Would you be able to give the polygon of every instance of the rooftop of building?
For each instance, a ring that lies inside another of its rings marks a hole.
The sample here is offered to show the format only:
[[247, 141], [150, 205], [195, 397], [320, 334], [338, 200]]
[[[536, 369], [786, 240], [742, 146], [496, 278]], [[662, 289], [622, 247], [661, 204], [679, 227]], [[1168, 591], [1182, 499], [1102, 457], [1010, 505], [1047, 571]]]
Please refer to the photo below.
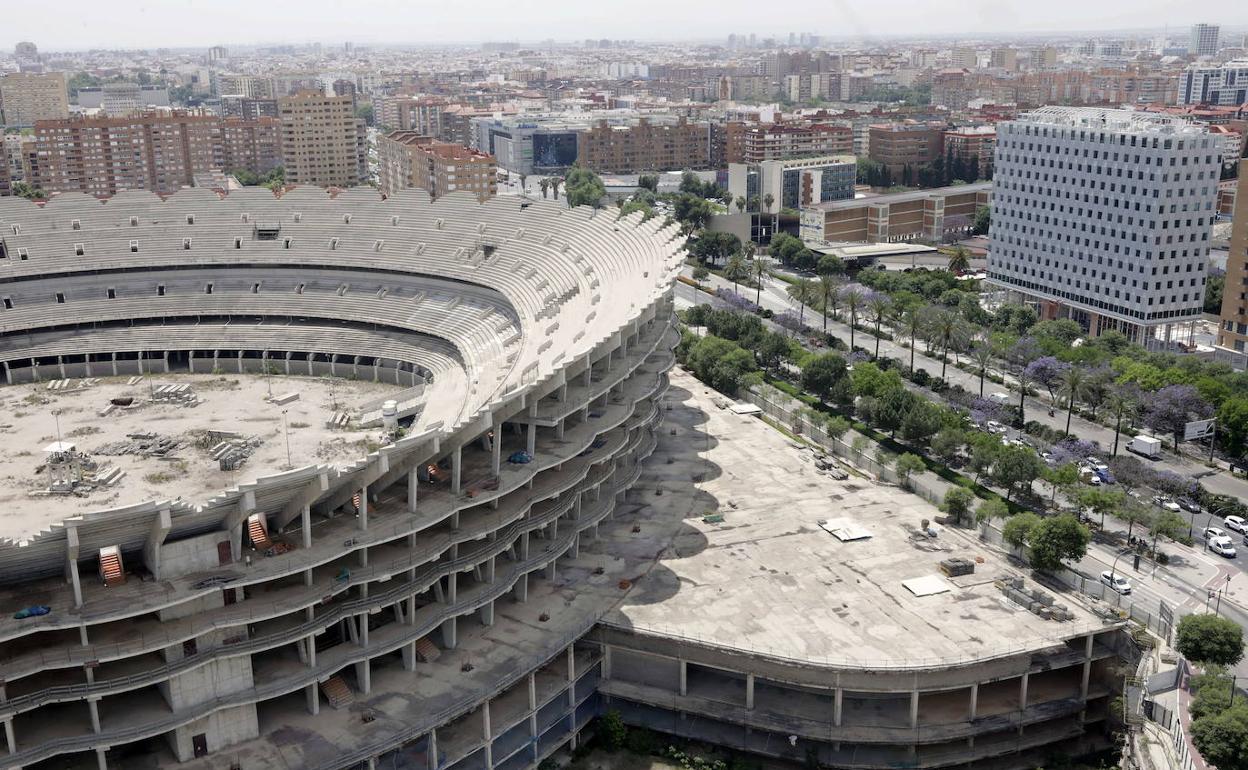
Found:
[[386, 139], [411, 147], [419, 147], [425, 151], [439, 156], [445, 159], [462, 160], [494, 160], [490, 155], [456, 143], [444, 142], [414, 130], [396, 130], [385, 135]]
[[[334, 412], [353, 410], [401, 390], [397, 386], [339, 378], [266, 376], [233, 373], [221, 375], [164, 374], [61, 380], [0, 387], [0, 410], [5, 413], [3, 428], [6, 450], [0, 460], [0, 537], [22, 541], [66, 518], [151, 500], [182, 498], [193, 504], [227, 488], [287, 469], [312, 464], [338, 465], [355, 462], [379, 446], [382, 429], [329, 428]], [[59, 441], [63, 450], [81, 453], [81, 483], [54, 493], [49, 462]], [[215, 455], [223, 442], [233, 442], [245, 458], [235, 470], [224, 470]]]
[[1134, 110], [1091, 107], [1047, 106], [1021, 114], [1011, 122], [1049, 125], [1064, 127], [1135, 133], [1178, 134], [1204, 134], [1208, 129], [1202, 124], [1163, 114]]
[[873, 194], [851, 199], [824, 202], [805, 207], [810, 209], [831, 210], [847, 209], [870, 205], [902, 203], [936, 197], [965, 194], [977, 194], [981, 192], [990, 192], [994, 186], [990, 180], [976, 183], [894, 193]]
[[[1048, 620], [1006, 597], [994, 581], [1025, 575], [967, 530], [941, 526], [936, 538], [923, 533], [922, 521], [935, 519], [940, 511], [918, 496], [855, 474], [842, 482], [815, 468], [813, 453], [755, 417], [734, 414], [726, 400], [687, 375], [674, 372], [670, 400], [684, 403], [666, 426], [677, 432], [655, 455], [658, 463], [672, 462], [664, 494], [646, 499], [657, 520], [683, 517], [683, 528], [657, 554], [656, 565], [603, 621], [641, 633], [684, 638], [707, 644], [803, 662], [870, 667], [907, 667], [966, 662], [1036, 649], [1107, 626], [1104, 620], [1069, 592], [1054, 597], [1074, 615], [1069, 621]], [[954, 556], [974, 562], [974, 573], [958, 577], [943, 577], [938, 563]], [[844, 541], [823, 526], [854, 531], [862, 538]]]

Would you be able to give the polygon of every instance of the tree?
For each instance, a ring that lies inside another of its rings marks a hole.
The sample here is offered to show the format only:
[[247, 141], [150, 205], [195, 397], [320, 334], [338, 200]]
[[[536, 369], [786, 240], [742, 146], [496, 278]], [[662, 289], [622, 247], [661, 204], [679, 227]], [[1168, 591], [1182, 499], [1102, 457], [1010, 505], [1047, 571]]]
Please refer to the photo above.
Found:
[[707, 280], [710, 275], [710, 271], [706, 266], [699, 264], [692, 270], [692, 276], [695, 281], [700, 282]]
[[755, 357], [761, 367], [773, 371], [778, 369], [781, 363], [790, 356], [790, 343], [787, 337], [775, 332], [767, 331], [754, 346]]
[[872, 291], [866, 296], [865, 303], [869, 319], [874, 323], [875, 348], [873, 358], [879, 360], [880, 333], [881, 324], [888, 315], [892, 304], [888, 295], [882, 292]]
[[713, 336], [707, 336], [699, 339], [690, 346], [687, 356], [687, 362], [690, 368], [698, 378], [717, 390], [729, 395], [734, 395], [750, 373], [756, 371], [754, 356], [748, 351], [731, 341]]
[[743, 213], [746, 205], [746, 199], [742, 196], [738, 196], [735, 200], [735, 205], [737, 209], [739, 214]]
[[752, 272], [756, 285], [756, 300], [755, 304], [761, 306], [761, 290], [764, 278], [767, 273], [766, 261], [761, 257], [755, 256], [751, 263]]
[[845, 360], [840, 356], [834, 353], [825, 353], [810, 358], [802, 368], [801, 375], [801, 382], [803, 389], [817, 397], [822, 401], [826, 401], [833, 387], [843, 378], [847, 375], [847, 366]]
[[1065, 514], [1045, 519], [1031, 531], [1028, 543], [1031, 549], [1031, 563], [1035, 568], [1047, 570], [1056, 570], [1063, 566], [1064, 561], [1081, 559], [1086, 553], [1091, 537], [1090, 531], [1071, 514]]
[[1152, 537], [1152, 553], [1156, 562], [1157, 554], [1156, 546], [1159, 535], [1174, 539], [1188, 523], [1178, 514], [1167, 510], [1159, 513], [1151, 523], [1150, 530]]
[[958, 246], [954, 248], [948, 262], [948, 271], [955, 273], [962, 273], [967, 271], [970, 267], [969, 251], [964, 246]]
[[841, 297], [842, 302], [850, 313], [850, 351], [854, 351], [854, 334], [857, 323], [858, 310], [862, 305], [865, 299], [865, 295], [863, 291], [857, 287], [851, 285], [843, 290]]
[[713, 264], [720, 261], [725, 261], [731, 256], [740, 252], [741, 248], [740, 238], [730, 233], [705, 231], [689, 243], [688, 248], [689, 253], [701, 262]]
[[1177, 454], [1182, 440], [1185, 425], [1189, 420], [1207, 417], [1212, 411], [1209, 405], [1203, 400], [1194, 386], [1177, 384], [1165, 386], [1151, 395], [1147, 402], [1144, 415], [1145, 424], [1156, 431], [1169, 433], [1174, 436], [1174, 447]]
[[527, 181], [528, 175], [524, 173], [518, 174], [522, 196], [527, 193]]
[[1052, 491], [1050, 504], [1054, 505], [1058, 489], [1065, 491], [1073, 488], [1079, 481], [1078, 467], [1073, 463], [1066, 463], [1054, 468], [1047, 468], [1041, 473], [1044, 480], [1050, 484]]
[[962, 448], [966, 442], [966, 437], [963, 432], [955, 428], [947, 427], [938, 431], [932, 439], [930, 445], [931, 454], [948, 466], [956, 461]]
[[901, 320], [901, 327], [906, 333], [909, 338], [910, 348], [910, 355], [909, 372], [913, 376], [915, 369], [914, 363], [915, 357], [915, 349], [919, 332], [922, 327], [926, 316], [925, 309], [921, 307], [915, 306], [905, 310]]
[[925, 399], [917, 398], [911, 398], [909, 407], [904, 416], [900, 427], [903, 438], [915, 444], [923, 444], [932, 438], [940, 429], [944, 420], [944, 410], [939, 406]]
[[845, 271], [845, 267], [843, 262], [840, 258], [833, 254], [824, 254], [819, 257], [814, 271], [820, 276], [833, 275], [842, 275]]
[[1248, 446], [1248, 396], [1236, 395], [1224, 400], [1218, 409], [1216, 415], [1221, 447], [1230, 457], [1243, 457]]
[[969, 467], [974, 475], [974, 479], [978, 482], [980, 476], [990, 471], [1004, 448], [996, 436], [983, 432], [974, 432], [970, 438], [971, 449]]
[[733, 282], [734, 292], [736, 292], [740, 281], [747, 280], [750, 275], [750, 269], [745, 259], [738, 253], [730, 257], [727, 262], [723, 272], [724, 278]]
[[1192, 725], [1191, 731], [1193, 741], [1206, 764], [1224, 770], [1240, 770], [1248, 766], [1248, 704], [1239, 703], [1214, 716], [1209, 716], [1196, 720]]
[[[574, 166], [568, 173], [564, 182], [566, 189], [566, 198], [570, 207], [585, 205], [598, 208], [606, 194], [606, 189], [598, 175], [586, 168], [579, 166]], [[558, 180], [551, 180], [555, 199], [558, 199]]]
[[813, 281], [806, 279], [799, 279], [793, 283], [789, 284], [786, 291], [789, 296], [799, 306], [799, 323], [804, 329], [804, 311], [807, 304], [812, 303], [818, 298], [818, 291]]
[[905, 389], [900, 375], [894, 370], [883, 370], [876, 364], [869, 361], [855, 365], [851, 377], [855, 396], [870, 398], [879, 398], [892, 391]]
[[657, 194], [658, 190], [659, 177], [657, 175], [647, 174], [639, 175], [638, 182], [638, 187]]
[[1134, 527], [1138, 524], [1148, 530], [1157, 515], [1155, 509], [1125, 498], [1123, 502], [1118, 509], [1117, 514], [1118, 518], [1128, 523], [1128, 539], [1130, 540]]
[[1043, 356], [1030, 362], [1025, 369], [1031, 381], [1043, 386], [1048, 390], [1051, 403], [1056, 403], [1056, 390], [1059, 386], [1063, 375], [1071, 366], [1053, 356]]
[[929, 333], [929, 339], [942, 350], [942, 364], [940, 378], [945, 379], [949, 352], [955, 346], [960, 347], [970, 336], [968, 330], [957, 314], [947, 310], [933, 307], [929, 312], [927, 322]]
[[1067, 398], [1067, 417], [1065, 429], [1065, 434], [1069, 437], [1074, 404], [1077, 398], [1082, 395], [1087, 379], [1083, 367], [1070, 366], [1059, 377], [1059, 391]]
[[1002, 447], [993, 465], [992, 475], [995, 481], [1007, 489], [1007, 500], [1009, 500], [1015, 491], [1029, 490], [1032, 483], [1041, 473], [1045, 465], [1030, 447], [1012, 445]]
[[1031, 512], [1027, 511], [1010, 516], [1002, 528], [1002, 536], [1007, 543], [1016, 548], [1021, 548], [1028, 544], [1032, 534], [1041, 522], [1040, 517]]
[[1090, 510], [1092, 514], [1100, 516], [1100, 527], [1104, 529], [1104, 519], [1106, 514], [1117, 510], [1122, 503], [1125, 497], [1124, 493], [1118, 490], [1113, 490], [1096, 487], [1080, 488], [1074, 497], [1080, 508]]
[[623, 747], [627, 736], [627, 729], [618, 710], [612, 709], [604, 713], [600, 721], [601, 734], [608, 751], [614, 752]]
[[976, 208], [972, 228], [972, 233], [976, 235], [986, 235], [989, 231], [991, 219], [991, 207], [986, 205], [981, 205]]
[[1124, 418], [1130, 425], [1138, 407], [1138, 389], [1122, 387], [1111, 393], [1108, 398], [1108, 402], [1111, 413], [1115, 417], [1114, 442], [1111, 457], [1118, 457], [1119, 440]]
[[980, 340], [970, 350], [971, 359], [979, 370], [979, 397], [984, 398], [985, 379], [991, 365], [996, 358], [997, 352], [988, 340]]
[[548, 196], [548, 191], [550, 187], [550, 183], [549, 179], [543, 178], [539, 182], [539, 186], [543, 197], [545, 200]]
[[839, 299], [838, 294], [841, 286], [840, 282], [834, 275], [820, 273], [818, 281], [819, 304], [823, 321], [823, 333], [827, 333], [828, 310], [835, 307], [834, 302]]
[[1232, 620], [1211, 614], [1189, 614], [1180, 619], [1176, 631], [1176, 649], [1186, 658], [1194, 663], [1233, 666], [1242, 660], [1244, 652], [1243, 629]]
[[852, 426], [848, 419], [839, 415], [831, 415], [825, 423], [824, 429], [827, 435], [839, 441], [849, 431]]
[[983, 522], [998, 518], [1006, 518], [1009, 514], [1009, 507], [1004, 501], [997, 497], [993, 497], [982, 502], [978, 507], [976, 511], [976, 521]]
[[[552, 177], [549, 181], [551, 187], [553, 200], [559, 200], [559, 189], [561, 185], [565, 184], [565, 180], [558, 177]], [[569, 203], [570, 207], [573, 204]]]
[[974, 494], [969, 490], [962, 487], [954, 486], [947, 490], [943, 499], [942, 510], [960, 524], [970, 524], [971, 513], [975, 498]]
[[897, 459], [894, 467], [899, 479], [900, 484], [904, 487], [909, 487], [910, 478], [913, 474], [920, 473], [925, 470], [926, 466], [922, 458], [912, 453], [907, 452], [900, 455]]
[[1215, 315], [1220, 315], [1225, 283], [1225, 274], [1211, 270], [1207, 278], [1203, 305], [1204, 312]]
[[772, 193], [768, 192], [763, 196], [762, 200], [765, 212], [769, 214], [775, 201], [775, 199]]

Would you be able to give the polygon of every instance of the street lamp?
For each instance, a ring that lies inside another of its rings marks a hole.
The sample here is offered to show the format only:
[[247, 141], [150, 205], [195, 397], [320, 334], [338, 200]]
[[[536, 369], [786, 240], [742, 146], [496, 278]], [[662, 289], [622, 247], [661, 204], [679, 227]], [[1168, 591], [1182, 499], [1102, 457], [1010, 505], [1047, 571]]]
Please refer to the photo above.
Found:
[[287, 459], [287, 469], [290, 469], [293, 465], [291, 459], [291, 452], [290, 439], [287, 418], [287, 410], [282, 410], [282, 415], [283, 427], [285, 435]]
[[1219, 614], [1221, 597], [1229, 590], [1229, 583], [1231, 578], [1230, 574], [1226, 575], [1224, 586], [1222, 590], [1218, 592], [1215, 604], [1215, 615]]
[[[1121, 556], [1133, 550], [1133, 549], [1129, 547], [1120, 551], [1116, 556], [1114, 561], [1111, 566], [1110, 575], [1111, 582], [1117, 577], [1116, 572], [1116, 566]], [[1118, 594], [1116, 590], [1115, 593], [1118, 598], [1119, 605], [1121, 601], [1121, 594]]]

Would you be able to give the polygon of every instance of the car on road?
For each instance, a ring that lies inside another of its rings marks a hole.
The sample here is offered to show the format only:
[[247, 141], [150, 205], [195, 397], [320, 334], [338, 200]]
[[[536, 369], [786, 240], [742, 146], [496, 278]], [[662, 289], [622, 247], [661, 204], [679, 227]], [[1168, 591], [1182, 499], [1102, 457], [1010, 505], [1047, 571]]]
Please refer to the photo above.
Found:
[[1215, 553], [1228, 558], [1234, 558], [1236, 555], [1236, 549], [1230, 538], [1225, 537], [1207, 539], [1207, 548]]
[[1041, 459], [1047, 464], [1051, 465], [1055, 461], [1056, 457], [1053, 453], [1045, 451], [1040, 454]]
[[1180, 506], [1175, 502], [1169, 498], [1162, 496], [1157, 496], [1152, 498], [1152, 502], [1160, 507], [1170, 511], [1177, 512], [1181, 510]]
[[1007, 431], [1007, 427], [999, 422], [990, 420], [986, 424], [986, 430], [992, 434], [1003, 434]]
[[1189, 498], [1177, 498], [1176, 503], [1185, 511], [1196, 513], [1200, 513], [1201, 509], [1199, 504]]
[[1132, 590], [1130, 582], [1124, 577], [1107, 570], [1102, 572], [1100, 577], [1102, 583], [1118, 593], [1124, 595], [1130, 594]]
[[1248, 522], [1246, 522], [1244, 518], [1233, 515], [1229, 515], [1223, 520], [1227, 528], [1233, 531], [1241, 533], [1248, 533]]

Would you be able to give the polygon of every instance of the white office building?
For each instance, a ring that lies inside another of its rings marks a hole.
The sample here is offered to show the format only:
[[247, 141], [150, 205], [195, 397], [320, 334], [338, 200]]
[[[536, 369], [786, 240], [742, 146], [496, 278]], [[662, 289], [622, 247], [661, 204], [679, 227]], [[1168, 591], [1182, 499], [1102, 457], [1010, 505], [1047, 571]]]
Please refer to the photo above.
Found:
[[1220, 26], [1200, 23], [1192, 26], [1188, 51], [1190, 55], [1201, 57], [1211, 57], [1215, 55], [1219, 47]]
[[1157, 114], [1090, 108], [1046, 107], [998, 124], [988, 281], [1024, 301], [1035, 304], [1042, 318], [1073, 318], [1095, 335], [1112, 328], [1145, 345], [1170, 336], [1176, 325], [1195, 321], [1201, 314], [1220, 160], [1220, 143], [1203, 125]]
[[1179, 104], [1206, 104], [1216, 106], [1236, 106], [1248, 103], [1248, 59], [1238, 59], [1218, 65], [1191, 65], [1180, 76], [1178, 99]]

